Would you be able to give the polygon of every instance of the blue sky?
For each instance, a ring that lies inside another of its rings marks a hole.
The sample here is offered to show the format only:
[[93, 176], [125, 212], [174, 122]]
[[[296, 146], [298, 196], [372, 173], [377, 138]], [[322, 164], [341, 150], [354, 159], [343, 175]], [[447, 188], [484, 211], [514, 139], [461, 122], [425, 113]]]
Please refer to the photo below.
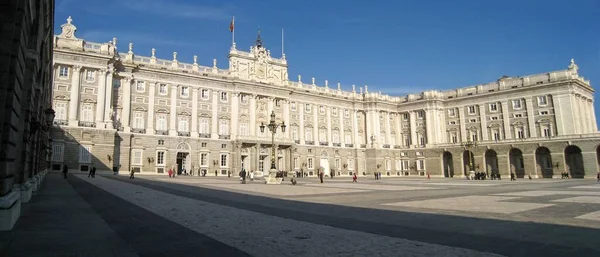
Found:
[[[474, 0], [372, 0], [368, 1], [316, 0], [291, 1], [273, 0], [109, 0], [102, 1], [82, 0], [56, 0], [56, 32], [69, 15], [73, 16], [74, 24], [78, 27], [77, 36], [90, 41], [105, 42], [117, 37], [120, 51], [126, 51], [128, 42], [133, 42], [135, 54], [150, 56], [150, 48], [157, 48], [157, 57], [171, 60], [173, 51], [178, 52], [178, 60], [192, 63], [192, 55], [198, 55], [200, 64], [211, 66], [213, 57], [218, 60], [219, 67], [226, 68], [228, 50], [231, 44], [231, 34], [228, 29], [231, 17], [235, 16], [237, 49], [248, 50], [253, 43], [259, 26], [264, 44], [276, 56], [281, 56], [281, 28], [285, 29], [285, 52], [288, 60], [290, 79], [296, 80], [299, 73], [307, 83], [313, 76], [321, 86], [327, 79], [331, 86], [340, 81], [344, 90], [350, 90], [352, 84], [369, 86], [369, 91], [380, 91], [394, 95], [418, 92], [429, 89], [450, 89], [495, 81], [503, 75], [516, 76], [565, 69], [573, 57], [580, 68], [580, 74], [591, 80], [594, 87], [600, 84], [600, 0], [498, 0], [494, 1]], [[600, 105], [596, 100], [596, 111], [600, 110]]]

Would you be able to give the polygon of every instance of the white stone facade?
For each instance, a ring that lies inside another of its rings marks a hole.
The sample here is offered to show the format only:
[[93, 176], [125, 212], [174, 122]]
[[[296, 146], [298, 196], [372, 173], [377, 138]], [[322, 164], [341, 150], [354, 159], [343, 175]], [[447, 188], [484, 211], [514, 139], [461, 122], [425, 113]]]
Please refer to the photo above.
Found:
[[135, 55], [131, 43], [127, 52], [118, 53], [115, 39], [107, 43], [95, 43], [76, 38], [75, 27], [69, 19], [55, 40], [54, 110], [56, 110], [53, 161], [56, 169], [65, 162], [70, 168], [85, 169], [92, 165], [107, 170], [114, 166], [122, 172], [134, 169], [143, 173], [164, 173], [171, 167], [179, 166], [196, 172], [200, 169], [219, 175], [236, 174], [242, 166], [251, 171], [268, 171], [271, 138], [268, 130], [261, 134], [259, 126], [269, 121], [269, 114], [275, 112], [277, 121], [287, 123], [287, 130], [275, 136], [278, 170], [302, 171], [312, 175], [320, 168], [338, 175], [366, 175], [378, 171], [389, 176], [420, 175], [447, 176], [464, 175], [470, 168], [506, 175], [513, 171], [519, 176], [553, 177], [562, 170], [587, 176], [596, 173], [596, 143], [599, 139], [593, 103], [593, 90], [589, 82], [578, 74], [578, 68], [573, 59], [567, 69], [520, 77], [503, 77], [495, 82], [445, 91], [431, 90], [399, 97], [369, 91], [368, 86], [352, 87], [352, 91], [343, 91], [339, 83], [318, 85], [313, 77], [306, 83], [298, 75], [298, 81], [289, 81], [285, 55], [277, 59], [263, 46], [259, 36], [249, 52], [239, 50], [234, 43], [229, 53], [228, 69], [219, 68], [215, 59], [212, 66], [200, 66], [196, 55], [192, 64], [179, 62], [175, 51], [172, 61], [157, 59], [153, 49], [150, 57]]

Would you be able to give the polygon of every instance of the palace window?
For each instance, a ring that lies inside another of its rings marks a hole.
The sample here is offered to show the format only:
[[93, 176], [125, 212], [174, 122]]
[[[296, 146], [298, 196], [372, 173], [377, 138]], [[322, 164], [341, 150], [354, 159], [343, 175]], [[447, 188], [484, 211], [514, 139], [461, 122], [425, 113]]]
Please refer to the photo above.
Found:
[[133, 128], [140, 129], [146, 128], [144, 126], [144, 113], [142, 112], [134, 112], [133, 119]]
[[539, 96], [537, 97], [538, 103], [538, 105], [541, 106], [546, 106], [548, 102], [547, 101], [547, 96]]
[[552, 135], [551, 128], [548, 126], [543, 126], [542, 129], [542, 133], [544, 137], [551, 137]]
[[336, 108], [332, 108], [332, 114], [333, 116], [337, 116], [338, 114], [338, 109]]
[[518, 113], [513, 115], [515, 116], [513, 117], [517, 118], [521, 118], [524, 116], [520, 113]]
[[310, 169], [314, 169], [314, 158], [312, 157], [308, 157], [307, 160], [307, 168]]
[[220, 157], [220, 167], [227, 167], [228, 165], [228, 161], [227, 163], [228, 159], [227, 161], [228, 154], [221, 154]]
[[59, 77], [63, 78], [67, 78], [69, 75], [69, 68], [65, 66], [60, 66], [59, 71]]
[[158, 145], [164, 145], [164, 140], [163, 139], [159, 139], [158, 141]]
[[403, 142], [404, 140], [404, 146], [410, 146], [411, 144], [411, 140], [409, 135], [404, 135], [403, 138], [404, 136]]
[[141, 149], [133, 149], [132, 152], [132, 164], [135, 165], [142, 165], [142, 160], [143, 150]]
[[476, 113], [476, 109], [475, 106], [468, 106], [468, 113], [470, 114], [474, 114]]
[[181, 97], [189, 97], [189, 87], [185, 86], [182, 86], [181, 89]]
[[294, 169], [298, 169], [299, 167], [299, 157], [294, 157], [293, 161], [294, 165]]
[[313, 141], [312, 128], [308, 127], [310, 128], [305, 128], [305, 140], [308, 141]]
[[402, 160], [402, 170], [408, 170], [410, 169], [409, 160]]
[[345, 111], [344, 109], [344, 116], [347, 118], [351, 117], [350, 116], [350, 112], [347, 108]]
[[243, 136], [249, 136], [248, 123], [244, 123], [246, 122], [238, 124], [240, 125], [240, 135]]
[[64, 145], [62, 144], [53, 144], [52, 151], [52, 162], [63, 162], [64, 158]]
[[525, 136], [524, 129], [521, 127], [520, 127], [516, 129], [516, 132], [517, 138], [521, 139], [525, 138]]
[[209, 166], [208, 165], [208, 153], [201, 153], [200, 156], [200, 166], [205, 167]]
[[291, 102], [291, 109], [292, 111], [296, 111], [297, 109], [297, 107], [296, 102]]
[[395, 170], [402, 170], [402, 165], [401, 160], [395, 160]]
[[94, 74], [95, 76], [95, 72], [92, 70], [86, 70], [86, 81], [94, 81], [95, 77]]
[[227, 102], [228, 100], [228, 96], [227, 92], [221, 92], [220, 99], [222, 102]]
[[310, 113], [311, 111], [311, 105], [307, 103], [306, 105], [305, 103], [305, 111], [306, 113]]
[[67, 120], [67, 103], [65, 102], [56, 102], [54, 108], [56, 113], [55, 120]]
[[156, 130], [163, 131], [164, 131], [168, 130], [167, 123], [167, 118], [165, 114], [159, 114], [158, 116], [157, 114], [156, 125]]
[[416, 161], [417, 170], [421, 171], [424, 170], [425, 170], [425, 164], [424, 160], [420, 159]]
[[395, 145], [396, 143], [396, 135], [394, 134], [392, 134], [390, 138], [391, 141], [390, 142], [389, 141], [390, 145]]
[[521, 101], [522, 100], [518, 99], [516, 100], [512, 100], [512, 103], [513, 109], [520, 109], [522, 108]]
[[91, 104], [84, 104], [82, 107], [81, 112], [81, 116], [80, 120], [86, 122], [92, 122], [94, 118], [93, 115], [94, 112], [93, 107]]
[[240, 98], [240, 102], [243, 104], [247, 104], [248, 102], [248, 96], [246, 95], [241, 95]]
[[339, 158], [335, 158], [334, 161], [334, 166], [336, 170], [339, 170], [340, 168], [341, 159]]
[[201, 92], [201, 97], [204, 101], [205, 100], [209, 99], [209, 93], [208, 89], [202, 89]]
[[387, 159], [389, 160], [385, 160], [385, 168], [388, 172], [389, 171], [392, 169], [391, 160]]
[[410, 117], [409, 113], [402, 113], [402, 117], [403, 121], [408, 121], [409, 119], [409, 115]]
[[327, 131], [324, 129], [319, 129], [319, 142], [328, 142], [327, 139]]
[[277, 107], [281, 107], [282, 100], [280, 99], [276, 99], [275, 102], [275, 106]]
[[324, 106], [320, 106], [319, 109], [320, 114], [325, 114], [325, 107]]
[[163, 151], [157, 151], [157, 155], [156, 160], [157, 165], [164, 165], [165, 163], [165, 152]]
[[454, 132], [450, 134], [451, 143], [457, 143], [458, 141], [458, 137], [456, 132]]
[[492, 130], [493, 138], [496, 141], [501, 140], [500, 133], [499, 129], [494, 129]]
[[350, 158], [347, 161], [347, 169], [350, 170], [354, 170], [354, 159]]
[[159, 94], [162, 95], [166, 95], [167, 93], [167, 85], [165, 84], [159, 84]]
[[549, 111], [539, 111], [539, 115], [544, 116], [544, 115], [548, 115], [549, 113]]
[[86, 146], [82, 145], [80, 146], [79, 157], [79, 163], [91, 163], [91, 146]]
[[209, 127], [210, 122], [208, 118], [201, 118], [199, 124], [199, 133], [204, 134], [209, 134], [210, 132], [210, 125]]
[[352, 139], [351, 132], [350, 133], [349, 131], [345, 133], [345, 138], [344, 142], [347, 144], [351, 144], [352, 143]]
[[489, 108], [490, 112], [494, 112], [498, 111], [497, 104], [495, 103], [491, 103], [490, 105], [489, 103]]
[[419, 119], [423, 119], [425, 115], [425, 112], [423, 111], [419, 111], [415, 112], [417, 113], [417, 118]]
[[293, 140], [299, 140], [298, 129], [298, 127], [296, 126], [292, 126], [291, 131], [291, 135]]
[[332, 139], [333, 143], [340, 143], [340, 140], [339, 131], [335, 130], [337, 131], [333, 131], [332, 135]]
[[475, 130], [475, 132], [471, 132], [471, 140], [475, 142], [476, 141], [478, 141], [478, 134]]
[[229, 121], [227, 120], [221, 119], [219, 122], [219, 135], [229, 135]]
[[189, 130], [189, 122], [187, 117], [179, 117], [178, 132], [188, 132]]
[[139, 92], [145, 92], [145, 82], [143, 81], [136, 81], [136, 91]]
[[456, 111], [453, 107], [452, 109], [448, 109], [448, 113], [449, 117], [455, 117], [456, 115]]
[[419, 141], [421, 146], [425, 146], [426, 144], [426, 138], [423, 134], [419, 133], [418, 135]]

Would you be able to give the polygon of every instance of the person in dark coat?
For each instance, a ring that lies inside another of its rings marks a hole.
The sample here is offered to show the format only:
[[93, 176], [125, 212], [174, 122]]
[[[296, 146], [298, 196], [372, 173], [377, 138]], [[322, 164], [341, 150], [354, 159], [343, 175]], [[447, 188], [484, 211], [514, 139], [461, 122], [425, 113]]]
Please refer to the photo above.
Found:
[[135, 173], [133, 167], [130, 172], [130, 175], [129, 179], [134, 179], [134, 175]]
[[245, 169], [242, 169], [240, 173], [241, 174], [239, 174], [242, 179], [242, 183], [241, 181], [242, 184], [246, 184], [246, 179], [247, 171], [246, 173]]
[[62, 172], [63, 172], [64, 179], [67, 179], [68, 168], [67, 165], [64, 165], [63, 168]]

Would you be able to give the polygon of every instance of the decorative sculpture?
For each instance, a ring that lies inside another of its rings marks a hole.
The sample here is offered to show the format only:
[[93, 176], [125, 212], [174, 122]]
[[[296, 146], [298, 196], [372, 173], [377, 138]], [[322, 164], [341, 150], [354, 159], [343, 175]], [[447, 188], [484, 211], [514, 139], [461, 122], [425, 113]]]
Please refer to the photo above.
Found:
[[194, 63], [193, 64], [197, 65], [197, 55], [194, 55], [193, 58]]
[[155, 58], [156, 50], [157, 49], [153, 48], [151, 50], [151, 57], [154, 58]]
[[173, 61], [177, 61], [177, 52], [173, 52]]

